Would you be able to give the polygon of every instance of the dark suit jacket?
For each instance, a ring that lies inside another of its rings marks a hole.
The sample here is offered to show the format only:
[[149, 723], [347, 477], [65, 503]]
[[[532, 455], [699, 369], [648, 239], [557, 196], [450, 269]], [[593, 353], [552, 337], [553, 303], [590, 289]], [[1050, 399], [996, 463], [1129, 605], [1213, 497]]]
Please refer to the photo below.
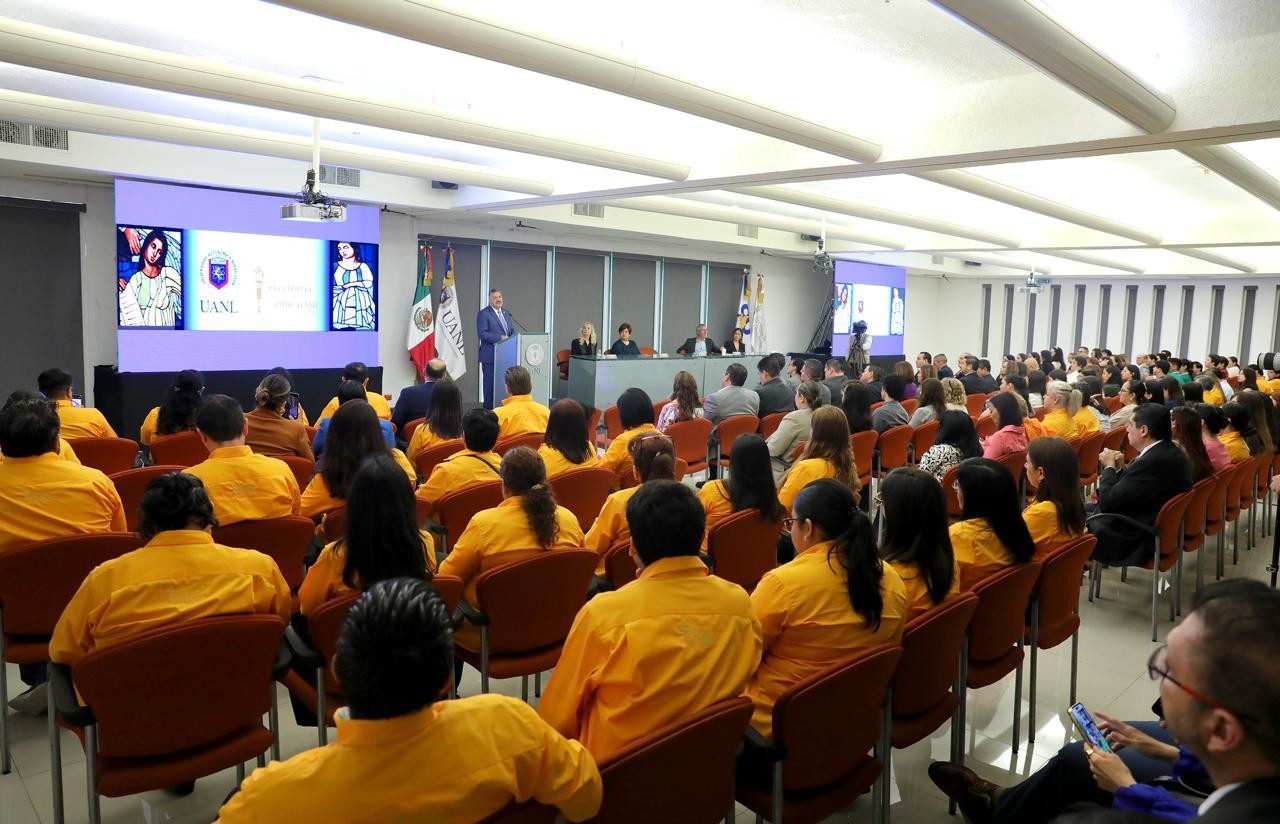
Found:
[[850, 380], [847, 375], [838, 375], [834, 377], [824, 379], [821, 383], [829, 389], [831, 400], [830, 402], [836, 405], [840, 405], [844, 387]]
[[943, 366], [937, 370], [937, 377], [940, 379], [950, 377], [954, 377], [954, 371], [948, 366]]
[[585, 356], [589, 357], [597, 355], [599, 350], [599, 343], [583, 345], [580, 341], [580, 339], [575, 337], [571, 343], [570, 351], [572, 356]]
[[976, 372], [972, 372], [961, 377], [960, 379], [965, 388], [967, 394], [988, 394], [998, 389], [998, 383], [991, 375], [981, 376]]
[[[1153, 525], [1160, 508], [1175, 495], [1188, 491], [1192, 485], [1192, 469], [1186, 454], [1170, 441], [1160, 441], [1121, 471], [1106, 467], [1100, 472], [1098, 484], [1098, 511], [1104, 513], [1119, 513], [1147, 525]], [[1105, 518], [1089, 522], [1090, 531], [1099, 539], [1093, 558], [1108, 564], [1139, 564], [1151, 558], [1152, 542], [1148, 534], [1129, 524]]]
[[776, 378], [759, 386], [755, 390], [760, 397], [759, 412], [760, 417], [779, 412], [795, 411], [794, 392], [782, 379]]
[[425, 417], [436, 382], [432, 381], [418, 385], [408, 386], [402, 389], [392, 413], [391, 421], [395, 426], [398, 433], [403, 433], [406, 424], [413, 420]]
[[1207, 813], [1196, 817], [1193, 821], [1207, 824], [1239, 824], [1243, 822], [1280, 822], [1280, 776], [1247, 782], [1234, 789], [1215, 803]]
[[481, 342], [479, 350], [479, 363], [494, 363], [494, 345], [500, 342], [503, 335], [511, 336], [517, 332], [511, 313], [504, 308], [501, 310], [506, 324], [506, 330], [504, 330], [491, 306], [486, 306], [478, 312], [476, 321], [478, 338]]
[[[678, 352], [689, 355], [693, 355], [696, 342], [696, 338], [690, 337], [678, 348]], [[705, 341], [707, 354], [715, 354], [719, 352], [719, 348], [709, 336]]]

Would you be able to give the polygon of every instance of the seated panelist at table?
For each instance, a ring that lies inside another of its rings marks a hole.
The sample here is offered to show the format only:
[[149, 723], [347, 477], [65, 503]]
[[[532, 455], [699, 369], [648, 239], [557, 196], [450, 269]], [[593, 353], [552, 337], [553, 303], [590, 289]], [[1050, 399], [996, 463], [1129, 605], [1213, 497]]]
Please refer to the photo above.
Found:
[[708, 330], [706, 324], [699, 324], [696, 328], [694, 337], [688, 338], [677, 350], [678, 354], [690, 356], [703, 356], [715, 354], [720, 354], [720, 350], [716, 346], [714, 341], [707, 336]]
[[630, 324], [624, 322], [618, 328], [619, 339], [606, 351], [616, 356], [639, 356], [641, 353], [639, 347], [631, 338], [632, 329]]
[[735, 328], [732, 332], [730, 338], [722, 349], [722, 353], [727, 355], [734, 354], [746, 354], [746, 349], [742, 328]]
[[594, 325], [588, 320], [582, 324], [578, 336], [571, 343], [571, 356], [595, 357], [600, 353], [600, 346]]

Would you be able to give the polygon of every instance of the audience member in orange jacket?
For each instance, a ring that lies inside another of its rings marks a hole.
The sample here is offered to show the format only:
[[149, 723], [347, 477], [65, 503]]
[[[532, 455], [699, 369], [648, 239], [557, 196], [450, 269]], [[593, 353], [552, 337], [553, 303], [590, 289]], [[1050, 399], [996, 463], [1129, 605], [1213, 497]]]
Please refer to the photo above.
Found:
[[348, 704], [336, 714], [337, 741], [256, 770], [219, 811], [222, 824], [301, 820], [314, 824], [342, 824], [355, 821], [406, 821], [463, 824], [480, 821], [514, 802], [532, 801], [557, 807], [562, 817], [575, 823], [596, 815], [602, 800], [602, 781], [591, 754], [578, 742], [564, 739], [522, 701], [496, 694], [443, 701], [452, 689], [453, 659], [449, 615], [442, 599], [426, 582], [409, 578], [396, 578], [376, 584], [353, 605], [343, 627], [334, 664]]
[[631, 440], [647, 433], [657, 433], [652, 401], [642, 389], [632, 387], [624, 391], [618, 398], [617, 406], [622, 427], [624, 431], [610, 442], [603, 457], [600, 462], [600, 466], [615, 473], [615, 485], [620, 488], [630, 477], [630, 457], [629, 448]]
[[940, 485], [931, 473], [911, 467], [901, 467], [889, 473], [880, 485], [880, 517], [883, 529], [879, 550], [881, 558], [897, 571], [903, 583], [907, 600], [906, 622], [921, 615], [957, 595], [960, 589], [960, 573], [948, 532], [948, 516], [946, 498]]
[[89, 407], [77, 406], [73, 401], [73, 379], [69, 372], [55, 368], [44, 371], [38, 376], [37, 383], [40, 392], [55, 405], [61, 424], [62, 436], [68, 439], [93, 438], [114, 438], [117, 434], [99, 410]]
[[640, 570], [638, 579], [616, 591], [597, 595], [580, 610], [539, 705], [539, 715], [565, 736], [580, 739], [598, 760], [657, 729], [690, 716], [715, 702], [742, 695], [761, 656], [761, 629], [743, 588], [710, 574], [698, 555], [705, 524], [702, 508], [691, 489], [673, 480], [654, 480], [642, 485], [627, 504], [632, 556]]
[[1000, 463], [986, 458], [970, 458], [959, 465], [956, 484], [962, 511], [961, 520], [951, 525], [950, 534], [953, 550], [961, 571], [961, 589], [968, 590], [985, 578], [1009, 566], [1030, 561], [1034, 557], [1035, 545], [1021, 515], [1016, 484], [1010, 471]]
[[506, 438], [526, 434], [542, 433], [546, 431], [550, 411], [548, 407], [534, 400], [532, 396], [532, 378], [525, 368], [519, 365], [508, 368], [504, 374], [504, 380], [507, 396], [495, 411], [499, 420], [500, 431], [499, 438]]

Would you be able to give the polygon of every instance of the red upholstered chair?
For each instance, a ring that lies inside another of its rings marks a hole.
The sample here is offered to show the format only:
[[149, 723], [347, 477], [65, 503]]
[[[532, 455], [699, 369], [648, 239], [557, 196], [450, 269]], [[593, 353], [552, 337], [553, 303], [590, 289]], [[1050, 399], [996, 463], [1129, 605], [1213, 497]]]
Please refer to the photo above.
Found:
[[[63, 611], [86, 577], [97, 565], [140, 548], [142, 540], [132, 532], [77, 535], [29, 544], [0, 554], [0, 663], [29, 664], [48, 663], [48, 647], [53, 631]], [[7, 679], [0, 677], [0, 773], [10, 773], [10, 746], [8, 736]]]
[[639, 347], [639, 351], [641, 355], [653, 356], [658, 354], [657, 350], [651, 347]]
[[[1217, 475], [1210, 475], [1193, 485], [1189, 502], [1184, 517], [1182, 550], [1184, 559], [1187, 553], [1197, 553], [1196, 578], [1195, 588], [1197, 592], [1204, 584], [1203, 567], [1204, 554], [1199, 552], [1205, 545], [1209, 505], [1219, 483]], [[1180, 561], [1178, 573], [1180, 577], [1182, 571]]]
[[786, 413], [779, 412], [770, 414], [760, 418], [759, 425], [759, 433], [766, 441], [776, 431], [780, 424]]
[[602, 411], [597, 407], [587, 407], [588, 417], [588, 438], [592, 443], [596, 443], [597, 437], [597, 431], [599, 427], [602, 416]]
[[885, 401], [877, 401], [872, 403], [869, 409], [873, 413], [877, 410], [884, 405]]
[[478, 648], [470, 648], [459, 638], [455, 639], [456, 657], [480, 671], [482, 692], [488, 693], [489, 677], [506, 678], [539, 674], [555, 666], [574, 618], [585, 602], [589, 584], [598, 561], [598, 553], [587, 549], [558, 549], [483, 572], [476, 581], [476, 604], [461, 602], [458, 608], [463, 619], [481, 628]]
[[148, 485], [157, 477], [175, 472], [183, 472], [187, 467], [175, 465], [157, 465], [128, 470], [109, 476], [121, 498], [127, 526], [129, 530], [136, 531], [140, 520], [140, 503]]
[[739, 437], [756, 432], [761, 421], [753, 415], [735, 415], [724, 419], [716, 427], [719, 444], [716, 465], [722, 468], [729, 468], [731, 464], [731, 455], [732, 445]]
[[630, 539], [615, 544], [605, 551], [605, 577], [610, 587], [615, 590], [635, 580], [639, 574], [634, 563], [630, 556]]
[[1213, 475], [1214, 483], [1206, 508], [1205, 537], [1217, 536], [1215, 575], [1220, 579], [1223, 571], [1224, 534], [1227, 522], [1226, 517], [1227, 506], [1226, 502], [1231, 484], [1235, 481], [1235, 465], [1228, 465]]
[[406, 423], [403, 432], [403, 437], [406, 442], [411, 441], [413, 435], [417, 428], [425, 422], [425, 417], [412, 420]]
[[[332, 542], [346, 536], [347, 530], [346, 521], [347, 517], [345, 505], [339, 508], [326, 512], [321, 527], [326, 542]], [[430, 504], [420, 499], [415, 499], [417, 522], [420, 529], [424, 526], [430, 514]]]
[[[998, 682], [1011, 672], [1016, 672], [1015, 683], [1012, 747], [1016, 754], [1020, 745], [1023, 649], [1025, 620], [1032, 589], [1039, 577], [1041, 565], [1035, 561], [1006, 568], [980, 581], [972, 590], [980, 600], [971, 624], [967, 658], [962, 667], [966, 686], [970, 689], [978, 689]], [[967, 704], [967, 694], [962, 696], [959, 729], [963, 731]]]
[[439, 558], [443, 558], [447, 553], [449, 546], [459, 538], [474, 515], [483, 510], [497, 507], [502, 501], [501, 481], [496, 479], [492, 481], [476, 482], [444, 495], [436, 505], [444, 531], [443, 535], [437, 533], [440, 539], [437, 543], [436, 551]]
[[963, 513], [955, 486], [958, 476], [958, 465], [946, 470], [943, 475], [942, 484], [947, 503], [948, 515], [952, 521], [959, 520]]
[[304, 490], [307, 486], [315, 472], [315, 463], [313, 459], [302, 456], [288, 455], [290, 456], [273, 456], [287, 464], [290, 468], [298, 484], [300, 490]]
[[1036, 410], [1034, 414], [1037, 419], [1042, 421], [1048, 414], [1048, 410], [1043, 406]]
[[[1252, 549], [1257, 545], [1258, 531], [1256, 527], [1256, 502], [1263, 496], [1259, 488], [1265, 491], [1274, 454], [1268, 453], [1261, 453], [1251, 458], [1253, 472], [1243, 483], [1241, 489], [1241, 510], [1248, 513], [1247, 549]], [[1268, 476], [1265, 481], [1261, 480], [1264, 476]]]
[[873, 430], [867, 430], [862, 432], [855, 433], [850, 436], [850, 443], [854, 458], [855, 465], [863, 488], [868, 488], [871, 482], [874, 460], [875, 448], [879, 435]]
[[1127, 443], [1127, 431], [1125, 427], [1109, 430], [1106, 434], [1102, 446], [1103, 449], [1112, 449], [1118, 451], [1123, 451]]
[[890, 428], [880, 433], [877, 443], [875, 474], [876, 478], [882, 478], [892, 469], [908, 465], [908, 447], [914, 434], [914, 429], [908, 425], [904, 424]]
[[749, 728], [747, 758], [772, 761], [772, 780], [754, 781], [752, 776], [740, 774], [736, 792], [738, 802], [774, 822], [817, 822], [845, 807], [872, 788], [882, 768], [882, 760], [867, 753], [881, 741], [882, 707], [889, 681], [902, 654], [901, 646], [883, 645], [862, 652], [796, 684], [781, 695], [773, 708], [771, 742]]
[[315, 525], [310, 518], [297, 515], [267, 520], [245, 521], [215, 529], [213, 533], [215, 542], [225, 546], [256, 550], [271, 557], [276, 563], [291, 590], [296, 592], [305, 577], [304, 560], [315, 530]]
[[171, 435], [159, 436], [151, 442], [150, 451], [152, 461], [156, 464], [167, 464], [188, 467], [201, 463], [208, 458], [209, 454], [197, 431], [187, 431]]
[[589, 530], [601, 510], [615, 479], [614, 473], [609, 470], [596, 467], [584, 467], [562, 473], [548, 480], [558, 504], [570, 510], [577, 518], [580, 526], [584, 533]]
[[606, 432], [605, 445], [620, 436], [624, 430], [621, 421], [619, 408], [615, 405], [604, 409], [603, 416]]
[[988, 398], [986, 394], [970, 394], [966, 396], [966, 408], [970, 415], [975, 418], [979, 417], [984, 409]]
[[1118, 396], [1111, 396], [1104, 399], [1109, 414], [1113, 414], [1120, 409], [1123, 404]]
[[[705, 418], [697, 418], [690, 420], [670, 424], [665, 433], [673, 442], [677, 457], [687, 461], [686, 474], [702, 472], [708, 469], [708, 448], [713, 427], [710, 421]], [[676, 478], [680, 480], [683, 476]]]
[[989, 415], [987, 416], [980, 416], [975, 423], [975, 428], [977, 436], [981, 439], [987, 438], [994, 434], [997, 429], [995, 419]]
[[428, 479], [436, 466], [449, 457], [465, 448], [465, 444], [462, 438], [450, 440], [428, 447], [418, 454], [415, 462], [418, 475], [424, 480]]
[[[908, 398], [910, 399], [905, 399], [900, 402], [909, 417], [918, 407], [918, 399], [914, 398]], [[833, 403], [837, 401], [837, 399], [833, 398]]]
[[934, 443], [940, 424], [936, 419], [915, 428], [911, 438], [910, 460], [913, 465], [918, 464], [922, 456]]
[[500, 439], [495, 445], [494, 451], [503, 456], [510, 450], [520, 446], [528, 447], [536, 451], [544, 442], [545, 433], [528, 433]]
[[1080, 486], [1087, 488], [1092, 486], [1098, 481], [1100, 451], [1104, 446], [1105, 441], [1109, 433], [1100, 430], [1082, 438], [1076, 448], [1079, 464]]
[[670, 398], [666, 398], [653, 402], [654, 420], [657, 421], [660, 415], [662, 408], [669, 402]]
[[[275, 741], [274, 731], [261, 725], [264, 713], [276, 718], [274, 681], [287, 667], [288, 656], [283, 653], [284, 622], [272, 615], [236, 615], [210, 618], [150, 630], [84, 656], [74, 667], [51, 665], [50, 685], [59, 719], [80, 734], [85, 749], [87, 781], [90, 794], [90, 821], [100, 821], [98, 796], [119, 797], [189, 782], [235, 765], [238, 783], [243, 778], [243, 762], [262, 756]], [[61, 788], [61, 760], [53, 755], [54, 787]]]
[[139, 443], [130, 439], [118, 438], [85, 438], [69, 440], [69, 444], [77, 457], [83, 465], [97, 469], [105, 474], [110, 475], [133, 469], [139, 450]]
[[1016, 487], [1025, 495], [1024, 486], [1024, 480], [1026, 461], [1026, 450], [1017, 450], [1011, 453], [1007, 453], [996, 460], [1006, 468], [1014, 478]]
[[1059, 546], [1041, 559], [1041, 572], [1032, 592], [1029, 619], [1025, 632], [1030, 649], [1030, 702], [1028, 732], [1028, 742], [1033, 744], [1036, 728], [1036, 691], [1039, 649], [1049, 649], [1071, 639], [1070, 705], [1075, 703], [1078, 659], [1078, 630], [1080, 623], [1078, 608], [1083, 571], [1096, 545], [1096, 537], [1087, 534]]
[[752, 508], [733, 513], [715, 524], [708, 533], [707, 552], [712, 573], [740, 585], [750, 593], [762, 577], [776, 566], [777, 541], [782, 529], [782, 519], [764, 520], [759, 510]]
[[559, 374], [559, 380], [567, 381], [568, 377], [570, 360], [572, 353], [572, 349], [561, 349], [556, 351], [556, 364]]
[[305, 429], [307, 433], [307, 438], [309, 443], [314, 443], [316, 435], [318, 430], [316, 426], [306, 425]]

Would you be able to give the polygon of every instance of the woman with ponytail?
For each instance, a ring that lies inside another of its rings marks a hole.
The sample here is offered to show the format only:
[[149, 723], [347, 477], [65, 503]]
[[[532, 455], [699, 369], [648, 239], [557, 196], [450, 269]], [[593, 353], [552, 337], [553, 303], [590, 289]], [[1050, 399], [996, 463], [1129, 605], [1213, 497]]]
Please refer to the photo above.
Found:
[[278, 374], [268, 374], [260, 383], [255, 392], [256, 409], [246, 415], [247, 429], [246, 444], [256, 453], [274, 457], [293, 455], [313, 459], [312, 447], [305, 426], [299, 421], [285, 416], [292, 396], [292, 388], [288, 379]]
[[628, 446], [630, 464], [636, 485], [620, 490], [609, 495], [596, 519], [585, 536], [585, 547], [596, 550], [600, 557], [595, 574], [603, 576], [605, 572], [605, 556], [610, 547], [630, 538], [626, 515], [626, 505], [644, 483], [654, 480], [675, 480], [675, 450], [671, 438], [655, 433], [636, 437]]
[[1082, 400], [1081, 393], [1065, 381], [1055, 380], [1047, 385], [1044, 397], [1044, 407], [1047, 411], [1042, 423], [1046, 435], [1068, 438], [1074, 438], [1080, 433], [1075, 417], [1080, 412]]
[[[482, 572], [528, 558], [545, 551], [583, 546], [584, 537], [576, 517], [570, 510], [557, 505], [554, 493], [547, 480], [544, 462], [532, 448], [518, 447], [507, 452], [499, 467], [503, 500], [497, 507], [479, 512], [472, 518], [440, 567], [440, 574], [460, 576], [465, 585], [465, 599], [472, 604], [476, 603], [475, 582]], [[478, 631], [469, 626], [458, 633], [461, 639], [467, 630], [473, 630], [478, 641]]]
[[940, 485], [930, 473], [916, 468], [901, 467], [889, 473], [880, 486], [881, 506], [880, 513], [883, 530], [879, 554], [902, 577], [907, 599], [907, 612], [903, 620], [908, 621], [943, 603], [959, 592], [960, 575], [949, 536], [946, 500]]
[[961, 520], [949, 528], [953, 549], [960, 568], [962, 589], [968, 590], [988, 576], [1006, 567], [1030, 561], [1035, 554], [1035, 544], [1020, 511], [1017, 486], [1010, 471], [1000, 463], [986, 458], [972, 458], [960, 463], [955, 484], [962, 511]]
[[201, 401], [205, 385], [202, 373], [196, 370], [183, 370], [176, 375], [173, 382], [165, 392], [160, 404], [149, 412], [140, 428], [140, 442], [145, 446], [149, 446], [155, 437], [176, 434], [195, 429], [195, 416]]
[[903, 582], [893, 567], [880, 561], [870, 520], [857, 507], [853, 491], [845, 484], [829, 477], [811, 482], [798, 492], [786, 524], [797, 553], [795, 559], [765, 574], [751, 596], [753, 609], [762, 629], [764, 654], [746, 692], [755, 705], [751, 725], [762, 734], [770, 737], [773, 706], [781, 694], [800, 681], [868, 647], [900, 640], [907, 609], [907, 597]]

